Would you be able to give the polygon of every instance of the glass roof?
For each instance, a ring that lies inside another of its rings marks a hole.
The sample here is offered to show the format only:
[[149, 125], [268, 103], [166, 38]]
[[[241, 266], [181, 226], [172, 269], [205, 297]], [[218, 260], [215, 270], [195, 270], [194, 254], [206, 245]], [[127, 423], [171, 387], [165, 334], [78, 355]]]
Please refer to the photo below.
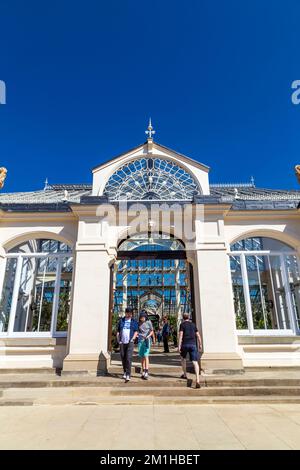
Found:
[[109, 179], [104, 190], [104, 194], [111, 200], [166, 200], [170, 201], [185, 200], [192, 200], [195, 194], [201, 194], [200, 188], [192, 176], [182, 168], [172, 161], [158, 158], [140, 158], [125, 164], [117, 170]]

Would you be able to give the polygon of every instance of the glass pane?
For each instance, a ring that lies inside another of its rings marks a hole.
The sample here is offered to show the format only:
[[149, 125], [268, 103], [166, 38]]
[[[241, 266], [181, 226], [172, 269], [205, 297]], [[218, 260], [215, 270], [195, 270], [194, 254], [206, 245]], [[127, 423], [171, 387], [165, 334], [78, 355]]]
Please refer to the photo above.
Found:
[[233, 292], [234, 306], [236, 318], [236, 325], [237, 329], [248, 329], [248, 325], [246, 311], [246, 307], [244, 295], [243, 283], [243, 279], [242, 275], [241, 268], [240, 256], [230, 256], [230, 264], [232, 279], [232, 286]]
[[266, 278], [266, 283], [272, 284], [269, 287], [269, 292], [272, 287], [272, 293], [270, 291], [269, 297], [269, 302], [267, 306], [269, 315], [271, 319], [272, 327], [278, 329], [290, 329], [291, 327], [288, 312], [287, 304], [286, 299], [286, 295], [282, 273], [281, 260], [280, 256], [272, 256], [274, 255], [268, 257], [269, 266], [270, 272], [270, 281], [267, 275]]
[[1, 299], [0, 312], [0, 332], [7, 332], [8, 329], [13, 293], [15, 278], [17, 263], [17, 258], [8, 258], [6, 264], [5, 274]]
[[121, 242], [118, 248], [121, 251], [131, 251], [135, 250], [142, 251], [156, 251], [169, 250], [173, 251], [185, 249], [183, 242], [164, 233], [155, 232], [149, 235], [148, 233], [138, 233], [127, 239]]
[[248, 275], [249, 290], [251, 303], [253, 321], [254, 329], [289, 329], [290, 327], [287, 308], [285, 291], [282, 276], [281, 264], [279, 256], [246, 256], [246, 263]]
[[113, 311], [115, 316], [119, 317], [124, 314], [125, 306], [133, 306], [135, 316], [142, 309], [146, 309], [150, 315], [158, 315], [159, 319], [166, 315], [170, 316], [175, 324], [178, 317], [184, 312], [192, 313], [192, 300], [190, 280], [190, 271], [189, 264], [184, 260], [167, 260], [157, 259], [153, 260], [145, 259], [136, 259], [134, 260], [127, 260], [117, 261], [115, 265], [113, 281], [114, 297]]
[[61, 278], [60, 283], [58, 308], [56, 330], [58, 332], [67, 331], [70, 311], [71, 294], [72, 280], [73, 258], [67, 257], [62, 259], [62, 263]]
[[231, 245], [231, 251], [264, 251], [262, 250], [271, 251], [278, 251], [282, 252], [287, 251], [291, 251], [292, 249], [291, 247], [280, 241], [272, 238], [266, 237], [251, 237], [238, 241]]
[[54, 296], [57, 263], [57, 259], [53, 258], [43, 258], [25, 257], [22, 261], [22, 270], [19, 291], [14, 328], [14, 332], [50, 332], [51, 326], [52, 312]]
[[23, 242], [10, 250], [9, 249], [9, 253], [61, 253], [68, 252], [72, 251], [71, 247], [64, 243], [56, 240], [50, 239], [33, 239]]
[[261, 284], [260, 272], [264, 270], [264, 265], [261, 257], [253, 256], [246, 256], [246, 263], [248, 274], [249, 291], [250, 295], [251, 305], [252, 310], [253, 324], [255, 329], [266, 329], [271, 326], [268, 324], [268, 319], [266, 314], [265, 301], [265, 293], [263, 288]]
[[163, 200], [167, 201], [178, 200], [192, 200], [195, 194], [199, 194], [201, 192], [198, 184], [190, 174], [173, 162], [164, 159], [154, 158], [142, 158], [140, 159], [126, 163], [113, 174], [109, 179], [104, 189], [104, 193], [110, 200]]
[[289, 256], [285, 256], [285, 263], [287, 271], [289, 284], [290, 288], [293, 306], [294, 315], [296, 320], [297, 328], [300, 329], [300, 278], [298, 261], [296, 256], [293, 255]]

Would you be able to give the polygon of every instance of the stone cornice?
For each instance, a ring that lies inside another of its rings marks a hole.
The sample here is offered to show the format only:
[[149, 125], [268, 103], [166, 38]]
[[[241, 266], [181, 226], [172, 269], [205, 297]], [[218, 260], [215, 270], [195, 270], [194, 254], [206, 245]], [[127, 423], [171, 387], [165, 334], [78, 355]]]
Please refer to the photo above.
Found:
[[228, 220], [232, 221], [235, 220], [253, 220], [253, 219], [257, 220], [264, 219], [262, 220], [285, 219], [299, 219], [300, 215], [299, 209], [292, 210], [264, 210], [248, 211], [250, 210], [244, 211], [230, 211], [226, 214], [225, 221]]
[[13, 222], [18, 221], [18, 222], [22, 221], [26, 222], [35, 221], [39, 222], [43, 221], [72, 221], [76, 220], [75, 215], [71, 212], [25, 212], [15, 211], [17, 212], [11, 211], [4, 211], [0, 209], [0, 222]]

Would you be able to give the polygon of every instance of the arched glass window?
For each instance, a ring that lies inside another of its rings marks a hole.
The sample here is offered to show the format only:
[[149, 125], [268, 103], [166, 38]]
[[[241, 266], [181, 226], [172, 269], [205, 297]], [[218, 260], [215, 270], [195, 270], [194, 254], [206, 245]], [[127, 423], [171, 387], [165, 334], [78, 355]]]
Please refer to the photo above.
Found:
[[104, 194], [111, 200], [167, 200], [169, 201], [192, 200], [195, 195], [201, 193], [199, 186], [191, 174], [186, 171], [175, 163], [164, 159], [156, 158], [141, 158], [125, 164], [116, 170], [116, 171], [109, 179], [104, 190]]
[[186, 250], [182, 241], [171, 236], [170, 235], [157, 232], [158, 233], [147, 234], [149, 233], [139, 233], [123, 241], [119, 244], [118, 251], [132, 251], [136, 250], [143, 251], [159, 251], [172, 250], [170, 251]]
[[300, 326], [300, 279], [298, 259], [293, 249], [281, 241], [266, 237], [250, 237], [237, 242], [231, 245], [230, 261], [235, 312], [237, 329], [252, 334], [267, 333], [298, 333]]
[[73, 262], [72, 251], [71, 247], [60, 241], [49, 239], [32, 239], [21, 243], [8, 251], [3, 282], [0, 310], [0, 332], [16, 336], [21, 336], [31, 334], [42, 336], [57, 335], [55, 336], [65, 335], [67, 331], [70, 308]]
[[21, 243], [15, 247], [9, 250], [9, 253], [61, 253], [72, 252], [71, 247], [65, 243], [57, 240], [51, 239], [32, 239]]
[[263, 250], [281, 252], [293, 251], [293, 249], [288, 245], [276, 239], [265, 237], [250, 237], [236, 242], [231, 245], [231, 251], [265, 251]]

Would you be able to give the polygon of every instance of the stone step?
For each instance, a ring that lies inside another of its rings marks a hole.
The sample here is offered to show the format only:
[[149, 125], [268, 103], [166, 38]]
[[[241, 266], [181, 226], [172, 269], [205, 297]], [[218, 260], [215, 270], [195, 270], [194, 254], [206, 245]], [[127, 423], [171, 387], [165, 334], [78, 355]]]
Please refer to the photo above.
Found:
[[1, 391], [0, 399], [5, 400], [28, 400], [40, 404], [52, 404], [60, 402], [67, 403], [73, 403], [79, 401], [96, 401], [100, 398], [127, 397], [128, 399], [135, 398], [143, 399], [147, 400], [156, 397], [164, 397], [169, 400], [175, 397], [197, 397], [204, 396], [208, 397], [245, 396], [251, 397], [270, 396], [288, 396], [300, 399], [300, 387], [238, 387], [234, 388], [230, 387], [201, 387], [201, 389], [195, 389], [195, 382], [192, 387], [175, 386], [171, 387], [158, 386], [154, 387], [150, 386], [146, 387], [142, 386], [125, 384], [121, 387], [98, 387], [94, 388], [83, 386], [79, 387], [43, 388], [8, 388]]
[[[0, 390], [12, 388], [55, 388], [68, 387], [72, 388], [81, 386], [98, 388], [113, 387], [120, 388], [125, 384], [120, 375], [98, 377], [94, 376], [76, 376], [64, 377], [31, 374], [33, 375], [8, 375], [0, 377]], [[290, 377], [284, 378], [270, 378], [266, 377], [248, 378], [244, 375], [243, 378], [235, 378], [229, 377], [215, 378], [211, 376], [201, 376], [201, 381], [207, 388], [228, 387], [236, 388], [241, 387], [288, 387], [300, 387], [300, 378], [294, 378]], [[178, 386], [185, 388], [187, 385], [187, 381], [175, 375], [159, 374], [152, 373], [147, 381], [141, 380], [140, 375], [134, 374], [131, 381], [127, 384], [127, 388], [136, 385], [143, 388], [163, 386], [167, 388]], [[195, 375], [189, 375], [189, 380], [195, 380]]]
[[[49, 377], [39, 378], [32, 376], [17, 376], [12, 377], [6, 376], [5, 379], [0, 377], [0, 389], [19, 388], [55, 388], [68, 387], [72, 388], [81, 387], [93, 387], [97, 388], [114, 387], [119, 388], [123, 386], [124, 382], [120, 376], [116, 377], [71, 377], [67, 378], [61, 377]], [[210, 377], [205, 377], [201, 376], [201, 382], [206, 388], [229, 387], [233, 388], [240, 387], [300, 387], [300, 379], [287, 378], [281, 379], [266, 378], [256, 379], [231, 379], [227, 378], [221, 379], [214, 379]], [[125, 386], [129, 387], [134, 386], [142, 388], [155, 387], [163, 386], [169, 388], [176, 386], [185, 388], [188, 382], [175, 376], [157, 376], [151, 375], [148, 381], [141, 380], [140, 376], [133, 376], [132, 381]], [[189, 380], [193, 380], [195, 376], [190, 376]]]
[[223, 386], [231, 387], [243, 387], [268, 386], [272, 387], [281, 386], [300, 386], [300, 379], [294, 378], [282, 378], [284, 379], [276, 378], [272, 378], [242, 379], [217, 379], [205, 377], [204, 380], [206, 387], [225, 387]]
[[238, 387], [234, 388], [230, 387], [201, 387], [201, 389], [190, 388], [188, 387], [184, 388], [174, 387], [170, 389], [166, 389], [165, 387], [150, 387], [146, 388], [136, 387], [131, 388], [115, 389], [111, 390], [111, 395], [116, 396], [132, 396], [130, 395], [139, 396], [187, 396], [191, 395], [212, 396], [261, 396], [265, 395], [288, 396], [295, 396], [300, 398], [300, 387]]
[[0, 406], [33, 406], [33, 404], [34, 404], [32, 400], [24, 400], [20, 399], [16, 400], [10, 399], [0, 399]]
[[253, 366], [249, 367], [245, 366], [244, 369], [245, 373], [248, 372], [275, 372], [280, 371], [285, 372], [289, 371], [296, 372], [300, 373], [300, 367], [298, 366]]
[[100, 396], [74, 397], [71, 399], [68, 397], [55, 397], [51, 400], [44, 401], [40, 398], [0, 398], [0, 406], [28, 406], [59, 405], [148, 405], [175, 405], [179, 406], [186, 405], [225, 404], [237, 405], [242, 404], [296, 404], [300, 404], [300, 397], [296, 396], [283, 396], [269, 395], [257, 396], [249, 395], [237, 396], [233, 395], [221, 396], [205, 396], [197, 394], [193, 396], [180, 396], [176, 395], [167, 397], [163, 396]]
[[112, 388], [100, 388], [92, 389], [88, 387], [81, 387], [71, 388], [67, 387], [65, 388], [59, 388], [54, 390], [53, 388], [33, 389], [26, 389], [14, 388], [3, 390], [0, 399], [4, 400], [21, 401], [30, 401], [36, 404], [71, 404], [80, 401], [92, 401], [110, 397]]
[[50, 368], [0, 368], [0, 378], [1, 376], [12, 375], [25, 375], [29, 374], [44, 375], [44, 374], [54, 376], [58, 374], [56, 373], [60, 373], [60, 369]]
[[[39, 378], [32, 376], [28, 377], [24, 376], [16, 376], [10, 377], [0, 378], [0, 389], [19, 388], [55, 388], [68, 387], [72, 388], [81, 386], [98, 388], [113, 387], [121, 387], [124, 385], [124, 381], [121, 376], [115, 377], [106, 376], [100, 377], [81, 376], [77, 377], [73, 376], [68, 378], [62, 377], [51, 377]], [[187, 383], [186, 379], [181, 379], [177, 377], [152, 377], [147, 381], [142, 380], [139, 375], [131, 377], [133, 378], [127, 385], [129, 387], [138, 384], [143, 387], [147, 387], [151, 379], [152, 386], [159, 386], [163, 385], [167, 387], [179, 386], [186, 387]]]
[[[170, 374], [177, 375], [177, 376], [182, 374], [182, 368], [179, 366], [164, 366], [158, 365], [160, 366], [151, 366], [151, 373], [154, 374]], [[113, 375], [114, 374], [120, 375], [123, 374], [123, 370], [121, 366], [110, 366], [108, 369], [108, 373]], [[134, 373], [138, 373], [138, 375], [141, 371], [141, 367], [139, 366], [133, 366], [132, 370], [133, 370]], [[188, 372], [193, 372], [193, 368], [187, 368]]]

